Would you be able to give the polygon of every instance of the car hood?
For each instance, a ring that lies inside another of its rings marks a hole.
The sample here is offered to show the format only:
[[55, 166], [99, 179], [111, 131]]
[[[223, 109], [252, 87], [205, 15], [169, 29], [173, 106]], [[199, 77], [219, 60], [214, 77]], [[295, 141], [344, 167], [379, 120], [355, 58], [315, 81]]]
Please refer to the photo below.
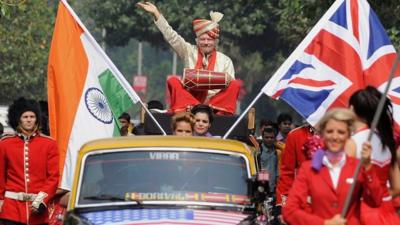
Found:
[[85, 218], [95, 225], [110, 224], [159, 224], [157, 225], [166, 224], [206, 224], [225, 225], [238, 224], [248, 216], [250, 216], [239, 212], [234, 212], [214, 210], [188, 209], [123, 209], [119, 210], [109, 210], [92, 212], [82, 213], [81, 216]]

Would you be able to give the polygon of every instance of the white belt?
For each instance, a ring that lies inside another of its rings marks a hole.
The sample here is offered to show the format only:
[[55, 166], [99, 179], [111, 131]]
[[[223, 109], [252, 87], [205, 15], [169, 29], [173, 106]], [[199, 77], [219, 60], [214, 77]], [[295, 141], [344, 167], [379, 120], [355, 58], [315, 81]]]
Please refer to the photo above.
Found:
[[37, 196], [37, 194], [28, 193], [22, 192], [18, 192], [6, 191], [5, 193], [5, 197], [8, 198], [21, 201], [34, 201]]

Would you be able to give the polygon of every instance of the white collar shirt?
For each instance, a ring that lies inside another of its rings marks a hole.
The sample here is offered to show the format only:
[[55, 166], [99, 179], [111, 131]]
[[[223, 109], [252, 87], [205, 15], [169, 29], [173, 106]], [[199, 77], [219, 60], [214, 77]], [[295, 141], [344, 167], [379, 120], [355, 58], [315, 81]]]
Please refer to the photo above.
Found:
[[323, 157], [323, 165], [324, 165], [328, 168], [333, 185], [336, 190], [338, 183], [341, 170], [343, 167], [346, 161], [346, 154], [343, 154], [343, 155], [339, 162], [336, 166], [334, 166], [331, 164], [326, 156]]

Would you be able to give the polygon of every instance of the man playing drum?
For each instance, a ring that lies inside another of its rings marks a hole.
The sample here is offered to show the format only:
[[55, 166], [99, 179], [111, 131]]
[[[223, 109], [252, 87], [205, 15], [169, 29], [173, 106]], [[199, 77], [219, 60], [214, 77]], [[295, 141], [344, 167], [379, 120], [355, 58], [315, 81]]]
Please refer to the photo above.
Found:
[[[175, 31], [172, 28], [154, 4], [146, 2], [144, 3], [136, 3], [139, 7], [150, 13], [154, 16], [156, 25], [163, 35], [166, 40], [183, 61], [186, 68], [197, 70], [191, 70], [185, 69], [185, 73], [189, 72], [183, 76], [191, 76], [190, 72], [198, 71], [195, 76], [205, 76], [207, 81], [220, 83], [220, 81], [214, 81], [221, 79], [221, 74], [226, 75], [225, 88], [206, 90], [201, 88], [197, 89], [186, 86], [177, 77], [172, 77], [167, 80], [169, 91], [171, 95], [171, 102], [170, 111], [174, 113], [187, 110], [189, 108], [200, 103], [207, 104], [215, 110], [217, 115], [234, 114], [236, 107], [236, 103], [240, 87], [239, 82], [235, 80], [234, 68], [231, 58], [216, 50], [219, 36], [219, 26], [218, 22], [222, 19], [223, 14], [216, 12], [210, 12], [211, 20], [197, 19], [193, 21], [193, 28], [196, 35], [196, 46], [187, 42]], [[191, 77], [188, 82], [199, 80], [198, 77]], [[213, 84], [207, 84], [209, 88]]]

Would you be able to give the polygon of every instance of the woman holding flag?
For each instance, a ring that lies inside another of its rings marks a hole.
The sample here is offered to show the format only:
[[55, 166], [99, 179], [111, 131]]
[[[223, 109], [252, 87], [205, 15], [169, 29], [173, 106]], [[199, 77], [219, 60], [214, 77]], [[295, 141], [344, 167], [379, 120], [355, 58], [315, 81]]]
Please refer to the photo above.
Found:
[[[293, 225], [298, 224], [303, 225], [314, 224], [327, 225], [332, 224], [339, 225], [344, 224], [351, 225], [360, 224], [360, 197], [364, 199], [365, 203], [373, 207], [379, 206], [382, 200], [382, 189], [375, 171], [371, 164], [371, 145], [367, 142], [363, 145], [361, 156], [363, 159], [363, 167], [356, 181], [352, 179], [354, 172], [358, 164], [358, 160], [345, 154], [344, 147], [349, 138], [352, 131], [355, 118], [354, 113], [346, 109], [334, 109], [326, 113], [326, 114], [320, 121], [318, 125], [319, 130], [324, 142], [324, 149], [319, 149], [314, 155], [312, 161], [303, 162], [293, 186], [289, 193], [289, 197], [283, 211], [284, 220]], [[340, 216], [346, 197], [353, 182], [357, 182], [353, 193], [352, 200], [347, 215], [344, 219]], [[304, 202], [308, 202], [312, 211], [303, 208]]]
[[[389, 99], [386, 98], [382, 114], [377, 125], [377, 129], [373, 134], [371, 139], [372, 151], [371, 159], [372, 165], [378, 173], [381, 186], [384, 191], [382, 205], [378, 208], [371, 208], [363, 201], [361, 207], [361, 221], [365, 224], [370, 225], [376, 224], [391, 225], [400, 224], [400, 218], [396, 213], [392, 202], [392, 198], [400, 194], [400, 174], [398, 162], [396, 162], [396, 150], [393, 129], [392, 105]], [[364, 89], [358, 91], [353, 94], [349, 101], [349, 105], [356, 115], [355, 128], [355, 132], [352, 137], [352, 141], [348, 142], [346, 148], [348, 155], [360, 158], [362, 149], [362, 142], [366, 141], [369, 134], [372, 121], [382, 95], [376, 88], [369, 86]]]

